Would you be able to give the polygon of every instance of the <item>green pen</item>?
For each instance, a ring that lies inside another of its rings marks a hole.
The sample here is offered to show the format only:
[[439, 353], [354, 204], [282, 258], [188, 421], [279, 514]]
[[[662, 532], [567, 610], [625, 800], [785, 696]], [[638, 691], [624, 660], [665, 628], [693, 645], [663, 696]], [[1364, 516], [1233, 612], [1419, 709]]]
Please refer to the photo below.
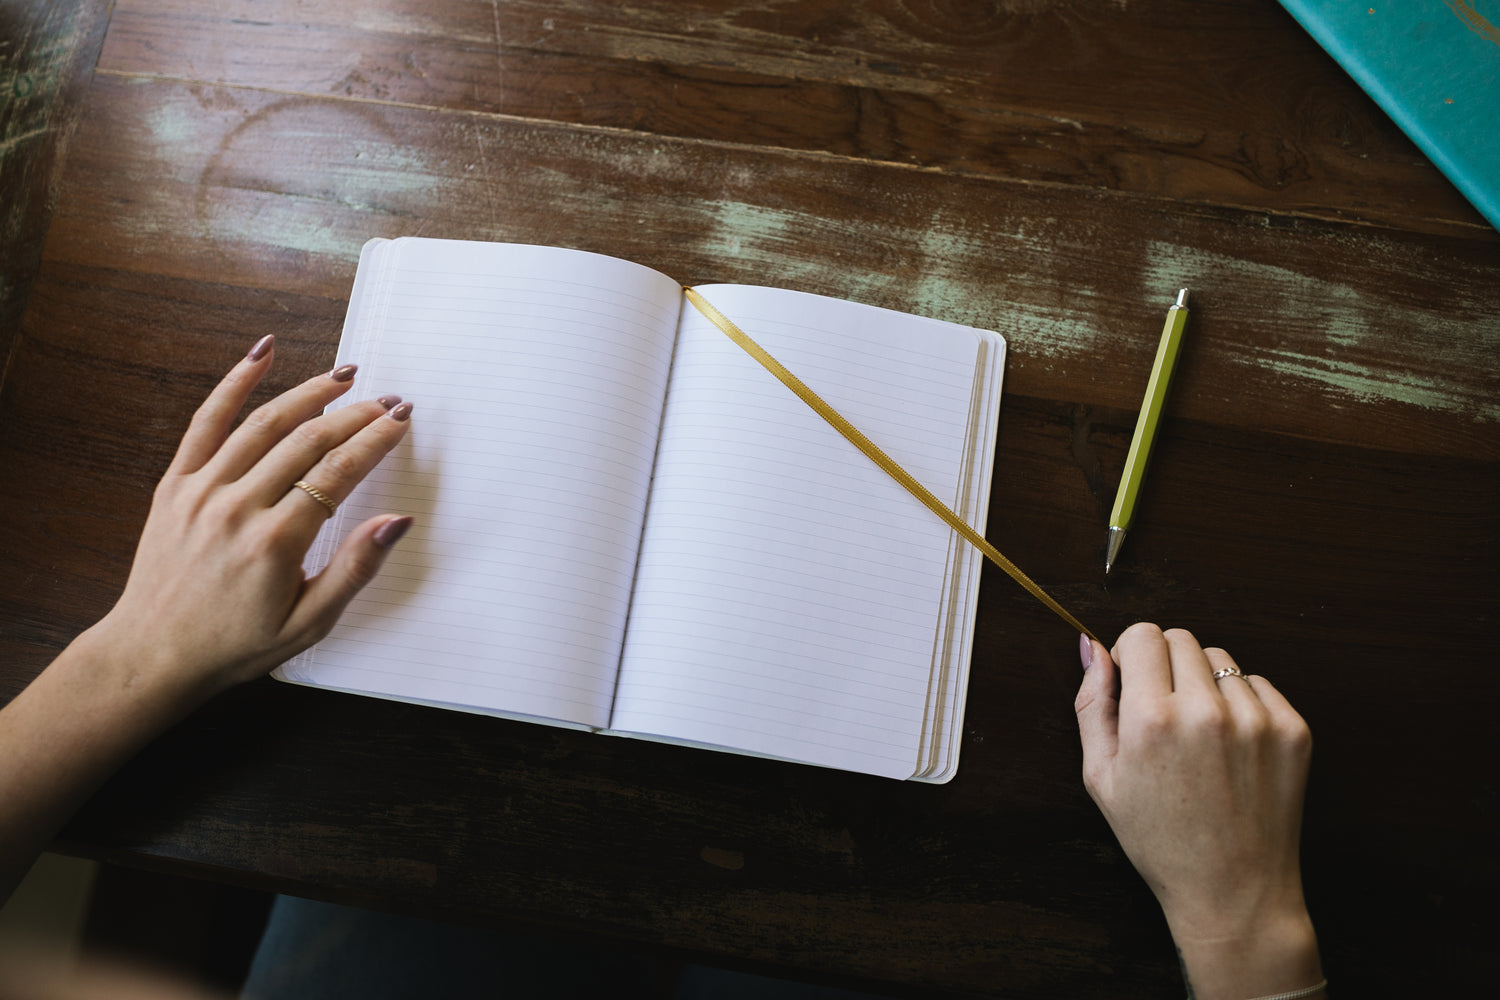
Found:
[[1180, 346], [1189, 311], [1187, 307], [1188, 289], [1182, 289], [1168, 312], [1155, 360], [1126, 460], [1115, 502], [1109, 521], [1109, 532], [1105, 566], [1106, 574], [1110, 571], [1133, 520], [1136, 504]]

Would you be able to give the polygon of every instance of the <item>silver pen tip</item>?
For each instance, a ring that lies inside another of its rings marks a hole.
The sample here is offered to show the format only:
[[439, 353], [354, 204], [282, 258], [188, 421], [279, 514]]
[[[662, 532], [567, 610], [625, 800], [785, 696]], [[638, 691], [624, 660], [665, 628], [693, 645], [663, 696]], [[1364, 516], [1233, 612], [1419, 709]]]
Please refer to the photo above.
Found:
[[1126, 532], [1123, 528], [1111, 526], [1109, 530], [1105, 572], [1107, 576], [1124, 542]]
[[1175, 304], [1175, 308], [1187, 308], [1189, 291], [1188, 289], [1181, 289], [1178, 294]]

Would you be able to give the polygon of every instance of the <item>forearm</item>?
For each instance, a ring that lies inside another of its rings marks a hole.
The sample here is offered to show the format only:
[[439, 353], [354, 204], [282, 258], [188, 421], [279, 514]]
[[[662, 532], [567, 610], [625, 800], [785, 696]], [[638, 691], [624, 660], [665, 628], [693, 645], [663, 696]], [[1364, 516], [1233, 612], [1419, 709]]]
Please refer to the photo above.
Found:
[[1189, 997], [1193, 1000], [1245, 1000], [1309, 988], [1323, 980], [1316, 937], [1310, 917], [1304, 908], [1261, 923], [1257, 926], [1223, 938], [1196, 938], [1191, 928], [1172, 927]]
[[191, 690], [169, 672], [157, 669], [111, 639], [107, 626], [103, 623], [80, 636], [0, 713], [0, 871], [0, 902], [7, 898], [30, 864], [86, 797], [112, 773], [157, 734], [178, 720], [202, 699], [204, 693]]
[[[94, 789], [151, 739], [217, 692], [255, 678], [326, 635], [353, 595], [369, 581], [412, 519], [390, 515], [374, 516], [350, 530], [320, 573], [305, 575], [302, 562], [330, 512], [323, 498], [337, 506], [407, 433], [413, 406], [389, 395], [323, 412], [349, 389], [356, 367], [348, 364], [312, 378], [261, 407], [236, 428], [236, 418], [272, 363], [274, 337], [260, 339], [200, 406], [155, 494], [124, 592], [112, 612], [73, 643], [0, 714], [0, 900], [4, 900], [39, 851]], [[318, 486], [319, 497], [288, 485], [304, 478]]]

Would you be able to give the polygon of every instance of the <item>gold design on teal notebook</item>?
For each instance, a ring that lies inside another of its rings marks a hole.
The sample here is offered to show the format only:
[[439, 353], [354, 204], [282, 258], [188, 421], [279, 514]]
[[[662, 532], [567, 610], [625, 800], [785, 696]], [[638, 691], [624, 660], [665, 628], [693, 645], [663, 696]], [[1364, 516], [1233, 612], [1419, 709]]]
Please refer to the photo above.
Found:
[[1500, 46], [1500, 31], [1476, 10], [1462, 0], [1447, 0], [1447, 4], [1460, 19], [1474, 32]]

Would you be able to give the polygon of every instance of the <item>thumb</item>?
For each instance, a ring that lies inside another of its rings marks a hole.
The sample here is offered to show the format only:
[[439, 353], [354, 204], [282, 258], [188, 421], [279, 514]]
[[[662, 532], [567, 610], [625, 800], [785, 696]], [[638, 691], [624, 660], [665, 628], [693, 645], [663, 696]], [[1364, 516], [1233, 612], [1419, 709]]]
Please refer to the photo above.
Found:
[[1084, 677], [1075, 700], [1075, 710], [1078, 720], [1084, 760], [1084, 781], [1091, 795], [1098, 799], [1096, 790], [1110, 769], [1118, 747], [1118, 671], [1109, 653], [1101, 643], [1086, 636], [1080, 636], [1080, 655], [1084, 665]]
[[335, 552], [325, 568], [306, 581], [301, 595], [286, 624], [286, 633], [294, 637], [302, 649], [327, 635], [354, 596], [375, 577], [390, 550], [412, 525], [411, 516], [386, 516], [371, 518], [353, 530]]

